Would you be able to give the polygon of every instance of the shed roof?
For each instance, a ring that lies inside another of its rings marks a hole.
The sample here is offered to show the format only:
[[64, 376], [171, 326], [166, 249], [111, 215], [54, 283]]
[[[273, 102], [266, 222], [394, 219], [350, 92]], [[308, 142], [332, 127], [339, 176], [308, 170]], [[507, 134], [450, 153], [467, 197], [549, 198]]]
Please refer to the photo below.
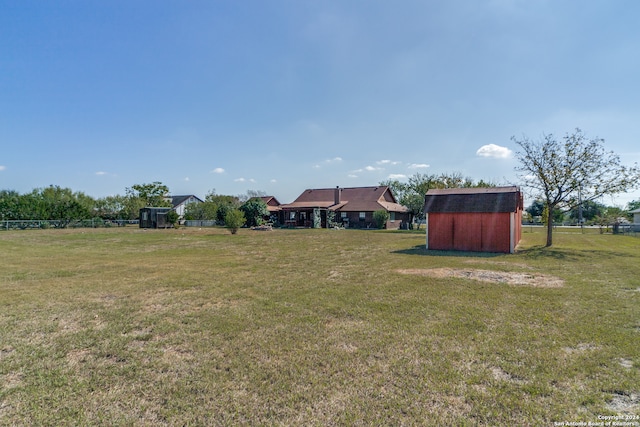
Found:
[[178, 195], [176, 196], [171, 196], [171, 201], [172, 205], [174, 208], [180, 205], [185, 202], [191, 198], [194, 198], [200, 202], [204, 202], [201, 199], [194, 195]]
[[425, 196], [425, 206], [424, 211], [427, 213], [438, 212], [443, 213], [466, 212], [474, 213], [509, 212], [515, 212], [519, 209], [522, 209], [522, 196], [517, 186], [507, 186], [503, 187], [471, 188], [430, 189]]

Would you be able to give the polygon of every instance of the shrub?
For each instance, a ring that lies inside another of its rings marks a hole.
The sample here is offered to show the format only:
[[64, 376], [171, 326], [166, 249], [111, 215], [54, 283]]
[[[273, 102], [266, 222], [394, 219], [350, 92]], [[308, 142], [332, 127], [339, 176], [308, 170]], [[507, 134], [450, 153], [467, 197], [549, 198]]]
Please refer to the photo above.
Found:
[[381, 229], [385, 227], [386, 223], [389, 219], [390, 217], [389, 213], [385, 210], [381, 209], [383, 210], [378, 210], [373, 213], [373, 218], [375, 222], [378, 229]]
[[267, 205], [262, 199], [258, 198], [253, 198], [246, 201], [241, 207], [240, 205], [240, 210], [244, 213], [248, 226], [257, 226], [262, 224], [263, 218], [269, 215]]
[[177, 224], [179, 219], [179, 215], [174, 210], [170, 210], [172, 211], [167, 212], [166, 217], [168, 223], [177, 228], [176, 224]]
[[245, 224], [245, 217], [243, 212], [238, 209], [231, 209], [226, 213], [225, 218], [225, 223], [226, 227], [230, 230], [231, 234], [236, 234], [238, 229]]

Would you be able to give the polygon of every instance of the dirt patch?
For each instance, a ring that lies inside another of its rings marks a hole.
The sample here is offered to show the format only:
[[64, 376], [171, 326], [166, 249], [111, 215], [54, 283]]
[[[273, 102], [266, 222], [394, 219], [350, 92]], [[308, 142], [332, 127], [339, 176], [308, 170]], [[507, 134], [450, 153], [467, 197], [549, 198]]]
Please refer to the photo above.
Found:
[[635, 414], [640, 407], [640, 394], [636, 393], [629, 393], [621, 391], [614, 391], [612, 398], [608, 401], [606, 406], [610, 410], [619, 414]]
[[623, 358], [621, 358], [617, 360], [619, 363], [623, 368], [630, 369], [633, 367], [633, 361], [629, 359]]
[[0, 375], [0, 385], [2, 385], [2, 389], [6, 390], [17, 387], [21, 386], [23, 381], [22, 380], [23, 376], [19, 373], [13, 373], [11, 372], [3, 376]]
[[500, 381], [516, 383], [520, 384], [525, 382], [521, 379], [511, 374], [498, 367], [492, 367], [491, 370], [492, 375], [495, 380]]
[[577, 346], [573, 347], [563, 347], [563, 351], [568, 354], [583, 353], [588, 351], [592, 351], [598, 349], [598, 348], [595, 344], [591, 343], [579, 343]]
[[564, 281], [557, 277], [548, 275], [517, 272], [502, 272], [486, 270], [474, 269], [432, 268], [434, 269], [401, 269], [396, 271], [401, 274], [415, 275], [438, 278], [447, 278], [451, 277], [458, 278], [463, 278], [480, 281], [494, 283], [506, 283], [512, 285], [552, 288], [563, 287]]
[[505, 266], [518, 268], [528, 270], [533, 270], [534, 268], [526, 264], [522, 263], [515, 263], [511, 262], [497, 261], [478, 259], [470, 259], [463, 261], [466, 264], [479, 264], [490, 265]]

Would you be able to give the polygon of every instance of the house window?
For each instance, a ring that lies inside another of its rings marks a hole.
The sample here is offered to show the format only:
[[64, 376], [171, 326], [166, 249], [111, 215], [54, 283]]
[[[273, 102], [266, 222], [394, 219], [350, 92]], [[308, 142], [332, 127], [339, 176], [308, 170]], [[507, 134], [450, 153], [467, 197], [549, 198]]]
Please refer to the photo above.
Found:
[[343, 220], [347, 218], [347, 212], [341, 212], [341, 217]]
[[366, 216], [366, 212], [359, 212], [359, 219], [360, 221], [364, 221]]
[[290, 212], [290, 220], [295, 220], [295, 212], [291, 211], [293, 212]]
[[390, 215], [390, 221], [393, 222], [395, 221], [395, 212], [391, 212], [389, 213]]

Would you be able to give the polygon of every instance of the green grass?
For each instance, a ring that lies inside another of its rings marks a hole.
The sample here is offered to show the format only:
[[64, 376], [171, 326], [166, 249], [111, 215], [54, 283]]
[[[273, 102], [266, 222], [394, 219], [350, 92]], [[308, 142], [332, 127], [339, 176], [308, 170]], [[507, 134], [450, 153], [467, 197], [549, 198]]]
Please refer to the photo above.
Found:
[[[278, 230], [263, 232], [242, 229], [234, 236], [221, 229], [188, 229], [153, 231], [126, 229], [11, 231], [0, 233], [0, 425], [549, 425], [563, 421], [598, 421], [597, 416], [640, 413], [640, 237], [556, 232], [553, 248], [544, 248], [542, 230], [525, 228], [520, 252], [512, 255], [430, 252], [424, 251], [424, 233], [339, 230]], [[398, 269], [424, 269], [441, 267], [549, 274], [565, 280], [563, 288], [549, 288], [399, 274]]]

